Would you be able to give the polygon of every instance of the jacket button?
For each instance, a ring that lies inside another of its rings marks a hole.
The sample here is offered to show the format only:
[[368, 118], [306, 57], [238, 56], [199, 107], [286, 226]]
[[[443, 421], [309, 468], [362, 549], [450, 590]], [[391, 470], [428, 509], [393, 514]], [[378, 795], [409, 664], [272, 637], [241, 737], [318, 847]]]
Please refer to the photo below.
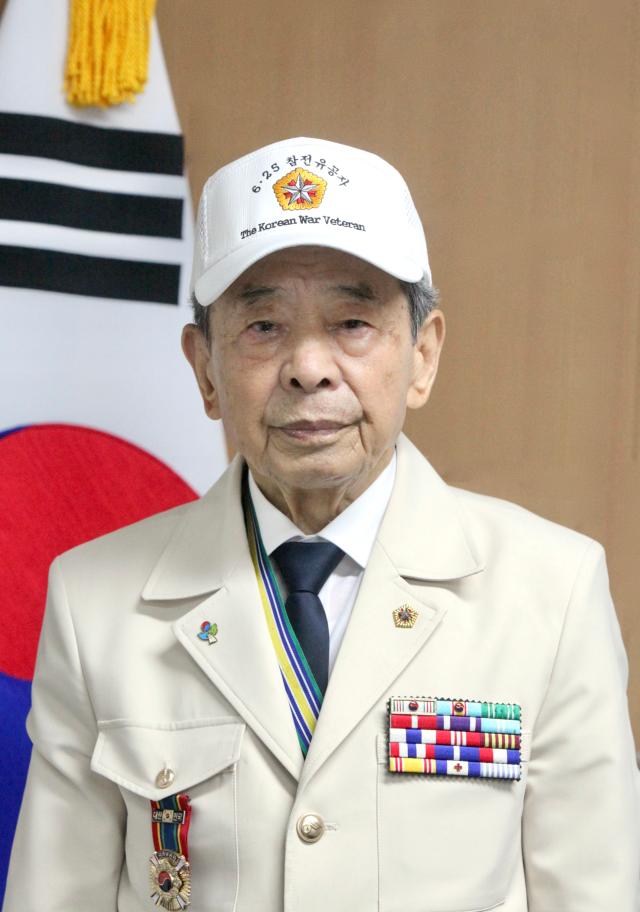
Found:
[[315, 814], [305, 814], [299, 818], [296, 825], [296, 829], [299, 837], [304, 843], [315, 843], [321, 838], [325, 831], [325, 826], [324, 822], [320, 816]]
[[175, 774], [173, 770], [166, 767], [159, 771], [154, 782], [158, 788], [166, 788], [175, 780]]

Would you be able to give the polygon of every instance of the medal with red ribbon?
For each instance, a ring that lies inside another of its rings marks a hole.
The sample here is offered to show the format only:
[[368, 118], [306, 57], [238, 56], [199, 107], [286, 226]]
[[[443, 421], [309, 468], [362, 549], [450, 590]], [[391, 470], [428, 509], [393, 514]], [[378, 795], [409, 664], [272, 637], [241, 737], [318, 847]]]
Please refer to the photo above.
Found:
[[190, 797], [185, 793], [179, 793], [157, 801], [151, 801], [152, 832], [155, 851], [150, 858], [150, 875], [151, 897], [157, 905], [172, 912], [186, 909], [190, 905], [191, 882], [191, 872], [188, 857], [188, 834], [191, 812]]

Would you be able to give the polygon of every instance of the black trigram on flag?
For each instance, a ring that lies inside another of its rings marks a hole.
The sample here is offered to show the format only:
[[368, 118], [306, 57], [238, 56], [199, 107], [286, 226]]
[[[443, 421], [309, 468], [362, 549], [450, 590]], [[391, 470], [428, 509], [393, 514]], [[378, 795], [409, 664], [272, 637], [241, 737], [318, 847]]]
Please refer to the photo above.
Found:
[[[78, 234], [61, 233], [55, 248], [46, 246], [47, 236], [53, 240], [55, 228], [71, 228], [78, 232], [100, 232], [144, 239], [152, 252], [153, 238], [182, 238], [183, 201], [180, 197], [134, 193], [86, 186], [86, 168], [115, 172], [179, 176], [183, 173], [183, 147], [181, 135], [128, 130], [91, 125], [47, 116], [0, 111], [0, 155], [26, 157], [20, 177], [0, 175], [0, 220], [49, 226], [49, 232], [31, 232], [33, 239], [42, 238], [38, 246], [7, 242], [11, 231], [5, 228], [5, 243], [0, 244], [0, 284], [96, 297], [127, 299], [177, 305], [179, 292], [180, 263], [86, 253], [86, 244], [77, 244]], [[64, 183], [42, 179], [51, 169], [44, 160], [53, 160], [77, 167], [67, 169]]]

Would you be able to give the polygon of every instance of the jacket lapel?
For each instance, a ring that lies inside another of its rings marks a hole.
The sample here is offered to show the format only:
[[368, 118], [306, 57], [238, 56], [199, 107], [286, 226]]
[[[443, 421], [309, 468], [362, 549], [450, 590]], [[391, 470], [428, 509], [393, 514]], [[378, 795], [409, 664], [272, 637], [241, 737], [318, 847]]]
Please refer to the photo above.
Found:
[[[450, 582], [479, 572], [484, 568], [471, 538], [468, 519], [461, 513], [455, 493], [404, 435], [400, 435], [397, 445], [397, 467], [395, 484], [332, 672], [319, 718], [303, 768], [299, 789], [304, 786], [356, 725], [371, 709], [432, 635], [457, 597], [451, 588], [437, 583]], [[409, 628], [395, 627], [392, 611], [407, 604], [418, 613], [414, 626]]]
[[[154, 601], [206, 596], [172, 625], [177, 640], [267, 747], [297, 781], [300, 775], [303, 759], [283, 685], [278, 663], [265, 621], [247, 541], [240, 498], [243, 461], [237, 456], [222, 477], [202, 498], [191, 505], [143, 590], [142, 599]], [[218, 642], [210, 644], [197, 636], [204, 621], [218, 624]]]
[[[240, 497], [243, 462], [238, 455], [212, 489], [189, 507], [143, 589], [143, 599], [155, 601], [202, 597], [198, 604], [173, 624], [175, 637], [266, 746], [303, 787], [364, 716], [438, 628], [455, 594], [437, 582], [454, 581], [484, 569], [472, 539], [468, 518], [462, 513], [454, 490], [448, 486], [402, 433], [397, 441], [397, 468], [394, 486], [329, 683], [318, 722], [304, 764], [274, 650], [267, 630], [247, 542]], [[407, 604], [419, 613], [412, 628], [395, 627], [392, 610]], [[196, 637], [204, 620], [218, 624], [218, 642], [212, 645]]]

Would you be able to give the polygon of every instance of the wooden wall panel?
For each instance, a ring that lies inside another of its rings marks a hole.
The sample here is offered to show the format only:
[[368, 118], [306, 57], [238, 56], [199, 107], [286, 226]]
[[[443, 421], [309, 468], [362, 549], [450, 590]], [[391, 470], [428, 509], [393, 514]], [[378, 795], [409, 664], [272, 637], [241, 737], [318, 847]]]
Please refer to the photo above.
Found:
[[639, 153], [640, 8], [635, 0], [526, 0], [517, 4], [503, 0], [369, 0], [265, 3], [254, 0], [159, 0], [158, 18], [186, 143], [192, 185], [196, 197], [205, 178], [222, 163], [272, 140], [298, 135], [319, 135], [371, 149], [390, 159], [407, 177], [426, 225], [436, 285], [440, 287], [449, 331], [433, 401], [408, 419], [407, 430], [448, 482], [503, 497], [597, 538], [607, 549], [612, 587], [632, 667], [630, 702], [640, 740], [640, 645], [639, 592], [640, 490]]

